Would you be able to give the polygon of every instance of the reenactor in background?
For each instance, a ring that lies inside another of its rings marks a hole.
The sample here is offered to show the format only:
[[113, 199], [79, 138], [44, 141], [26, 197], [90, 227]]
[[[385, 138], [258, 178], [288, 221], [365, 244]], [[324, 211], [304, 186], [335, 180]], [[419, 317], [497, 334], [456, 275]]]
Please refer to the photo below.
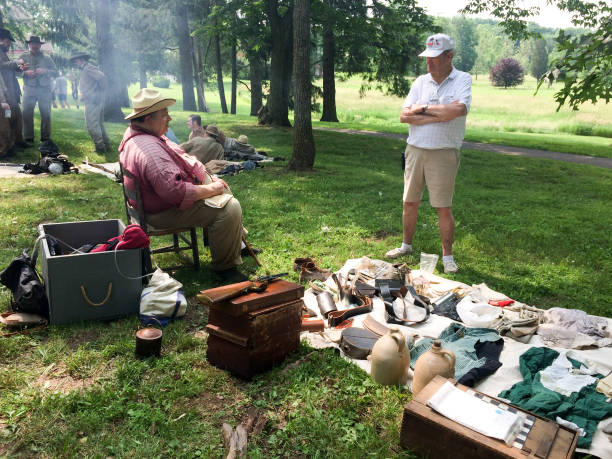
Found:
[[11, 111], [10, 106], [7, 101], [7, 91], [2, 77], [0, 75], [0, 159], [9, 157], [15, 155], [14, 140], [11, 130], [10, 123]]
[[107, 79], [104, 73], [96, 67], [88, 62], [90, 56], [85, 53], [75, 53], [70, 59], [74, 66], [81, 70], [79, 81], [80, 100], [85, 104], [85, 120], [87, 129], [95, 145], [96, 153], [104, 153], [111, 150], [109, 139], [105, 130], [104, 123], [104, 95], [107, 83]]
[[67, 97], [68, 93], [68, 84], [67, 80], [60, 70], [59, 75], [55, 80], [56, 86], [56, 92], [57, 98], [61, 108], [69, 108]]
[[38, 36], [32, 36], [26, 41], [30, 51], [23, 54], [19, 57], [28, 65], [28, 69], [23, 72], [24, 87], [23, 108], [23, 134], [26, 142], [33, 142], [34, 138], [34, 110], [37, 102], [41, 117], [41, 130], [40, 141], [50, 140], [51, 134], [51, 122], [52, 80], [57, 76], [58, 72], [52, 59], [41, 52], [41, 46], [43, 43]]
[[75, 103], [77, 109], [79, 109], [78, 94], [78, 85], [76, 77], [72, 74], [69, 78], [71, 85], [71, 89], [72, 97]]
[[[0, 28], [0, 76], [3, 80], [4, 85], [6, 89], [6, 102], [9, 106], [11, 115], [9, 121], [10, 129], [12, 138], [17, 148], [24, 148], [26, 145], [23, 140], [22, 130], [23, 126], [22, 114], [20, 106], [21, 98], [21, 90], [17, 79], [16, 74], [28, 69], [27, 65], [20, 59], [16, 61], [9, 60], [8, 54], [11, 44], [14, 40], [9, 30]], [[6, 113], [6, 110], [2, 112], [3, 118]]]

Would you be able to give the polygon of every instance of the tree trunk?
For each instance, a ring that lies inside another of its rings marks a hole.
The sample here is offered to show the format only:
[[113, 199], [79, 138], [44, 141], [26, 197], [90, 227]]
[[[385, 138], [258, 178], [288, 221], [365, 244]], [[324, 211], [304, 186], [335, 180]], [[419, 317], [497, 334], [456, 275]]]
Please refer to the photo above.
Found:
[[110, 0], [106, 3], [102, 2], [95, 2], [95, 12], [96, 34], [99, 63], [102, 71], [106, 76], [108, 80], [107, 88], [105, 96], [104, 113], [105, 121], [124, 122], [124, 116], [121, 110], [121, 98], [122, 86], [115, 68], [114, 54], [114, 47], [111, 36], [111, 20], [110, 11], [114, 10], [116, 4], [116, 0]]
[[142, 89], [147, 87], [147, 75], [143, 57], [141, 56], [140, 60], [139, 61], [139, 80], [140, 88]]
[[198, 111], [203, 112], [208, 112], [208, 109], [206, 105], [203, 82], [202, 79], [203, 72], [202, 71], [202, 61], [200, 41], [198, 38], [192, 37], [193, 63], [195, 82], [197, 98]]
[[0, 7], [0, 28], [4, 28], [4, 24], [3, 19], [2, 9]]
[[249, 61], [249, 74], [251, 89], [251, 93], [250, 116], [257, 116], [262, 106], [262, 64], [260, 56], [258, 54], [254, 54]]
[[311, 170], [314, 164], [315, 154], [315, 147], [312, 129], [311, 116], [311, 92], [310, 69], [310, 0], [295, 0], [293, 15], [293, 50], [294, 54], [293, 63], [294, 95], [294, 125], [293, 154], [287, 167], [291, 170]]
[[335, 70], [334, 66], [335, 54], [335, 39], [332, 26], [327, 21], [323, 28], [323, 54], [322, 58], [323, 64], [323, 112], [320, 121], [338, 122], [335, 99]]
[[176, 12], [177, 35], [179, 48], [180, 65], [183, 101], [183, 110], [188, 111], [196, 111], [196, 104], [193, 87], [193, 73], [192, 52], [191, 40], [189, 31], [188, 16], [188, 12], [186, 4], [181, 0], [178, 1]]
[[237, 52], [236, 37], [234, 36], [232, 37], [231, 60], [231, 91], [230, 114], [236, 114], [237, 90]]
[[292, 7], [288, 7], [282, 17], [278, 13], [278, 0], [266, 0], [266, 8], [269, 21], [272, 39], [270, 78], [270, 90], [264, 116], [260, 118], [259, 123], [281, 126], [291, 126], [288, 117], [289, 98], [291, 83], [292, 59]]
[[220, 37], [218, 33], [215, 36], [215, 43], [216, 63], [217, 81], [222, 113], [228, 113], [223, 81], [222, 68], [221, 56], [220, 41]]

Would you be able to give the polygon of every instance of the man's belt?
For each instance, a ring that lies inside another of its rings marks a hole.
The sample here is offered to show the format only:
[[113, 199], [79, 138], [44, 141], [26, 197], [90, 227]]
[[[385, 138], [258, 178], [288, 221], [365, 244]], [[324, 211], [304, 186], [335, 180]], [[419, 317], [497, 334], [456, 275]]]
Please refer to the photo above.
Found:
[[338, 311], [330, 311], [327, 316], [328, 324], [330, 327], [334, 327], [349, 318], [358, 315], [371, 312], [372, 310], [372, 299], [368, 297], [364, 297], [356, 296], [357, 300], [359, 301], [360, 305], [349, 309]]
[[[430, 314], [430, 310], [428, 306], [416, 292], [412, 286], [402, 286], [400, 281], [391, 281], [376, 280], [376, 289], [379, 291], [385, 305], [385, 315], [387, 323], [402, 325], [407, 326], [422, 323], [428, 320]], [[393, 303], [397, 297], [401, 299], [405, 307], [405, 296], [409, 291], [413, 297], [414, 305], [422, 308], [426, 311], [424, 317], [419, 321], [410, 320], [406, 317], [397, 317], [393, 307]]]

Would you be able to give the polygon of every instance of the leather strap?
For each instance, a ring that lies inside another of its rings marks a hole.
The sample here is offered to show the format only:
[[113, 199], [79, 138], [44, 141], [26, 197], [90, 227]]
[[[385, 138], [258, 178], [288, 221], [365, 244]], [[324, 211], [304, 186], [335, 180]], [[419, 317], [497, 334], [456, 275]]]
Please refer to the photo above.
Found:
[[371, 312], [372, 310], [372, 299], [368, 297], [357, 297], [362, 304], [356, 307], [340, 311], [331, 311], [327, 317], [329, 327], [334, 327], [349, 318], [358, 315]]
[[[393, 300], [389, 302], [383, 295], [383, 299], [385, 306], [385, 314], [387, 323], [389, 323], [407, 326], [414, 325], [428, 321], [430, 314], [430, 310], [426, 303], [421, 299], [412, 286], [408, 286], [400, 289], [399, 291], [395, 290], [389, 290]], [[395, 298], [401, 299], [405, 306], [406, 304], [405, 297], [408, 292], [410, 292], [414, 299], [414, 305], [423, 308], [425, 311], [425, 315], [423, 319], [416, 321], [410, 320], [405, 317], [397, 317], [394, 310], [393, 305]], [[381, 294], [383, 289], [381, 284]]]

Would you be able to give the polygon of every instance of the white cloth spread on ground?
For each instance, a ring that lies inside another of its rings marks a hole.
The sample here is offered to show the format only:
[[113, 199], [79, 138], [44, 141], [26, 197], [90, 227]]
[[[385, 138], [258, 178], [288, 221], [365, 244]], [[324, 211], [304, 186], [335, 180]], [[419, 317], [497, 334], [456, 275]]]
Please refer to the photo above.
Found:
[[[500, 392], [523, 380], [519, 367], [519, 357], [530, 348], [536, 346], [545, 346], [540, 336], [534, 334], [527, 344], [503, 336], [504, 347], [500, 357], [501, 367], [492, 375], [477, 383], [474, 389], [496, 398]], [[599, 348], [574, 350], [568, 351], [568, 356], [586, 363], [604, 376], [612, 371], [612, 346]], [[439, 297], [457, 287], [468, 289], [471, 288], [465, 284], [415, 270], [410, 273], [411, 282], [415, 285], [415, 280], [423, 283], [424, 294], [431, 298]], [[407, 336], [426, 337], [435, 338], [454, 321], [441, 315], [431, 314], [429, 321], [409, 327], [396, 325], [390, 325], [398, 328]], [[589, 449], [577, 449], [577, 451], [594, 455], [603, 458], [612, 458], [612, 444], [602, 430], [604, 425], [612, 421], [608, 418], [600, 422]], [[317, 348], [334, 347], [340, 349], [338, 344], [342, 330], [327, 329], [321, 333], [303, 332], [302, 336], [311, 346]], [[383, 301], [378, 297], [374, 297], [372, 317], [382, 324], [386, 325]], [[305, 305], [323, 319], [319, 312], [315, 293], [309, 288], [304, 295]], [[355, 268], [363, 259], [351, 259], [346, 262], [339, 272], [345, 277], [350, 269]], [[354, 363], [369, 374], [371, 363], [367, 360], [356, 360], [342, 354], [344, 358]], [[367, 314], [354, 316], [353, 327], [361, 327]], [[599, 318], [608, 321], [608, 328], [612, 327], [612, 318]], [[326, 283], [329, 287], [336, 288], [331, 278]], [[567, 349], [552, 347], [559, 352], [567, 351]]]

